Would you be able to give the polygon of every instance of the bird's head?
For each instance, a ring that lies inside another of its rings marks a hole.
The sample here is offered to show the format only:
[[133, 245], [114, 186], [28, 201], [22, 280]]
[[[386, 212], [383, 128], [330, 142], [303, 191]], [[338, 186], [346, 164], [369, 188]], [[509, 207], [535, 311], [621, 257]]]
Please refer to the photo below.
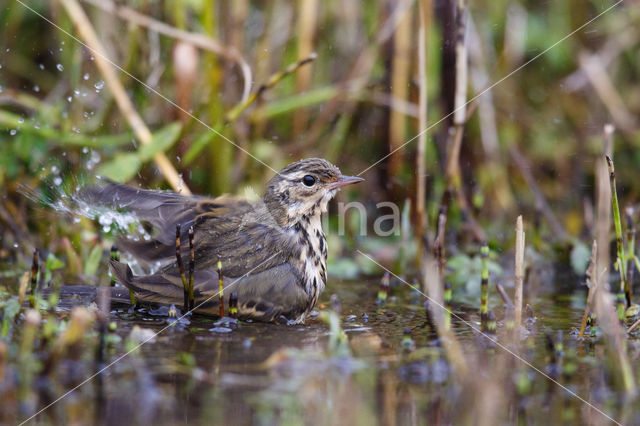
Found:
[[274, 176], [268, 183], [264, 198], [265, 203], [279, 224], [284, 227], [293, 226], [304, 217], [308, 218], [315, 215], [319, 215], [327, 210], [327, 205], [341, 187], [362, 181], [361, 177], [344, 176], [337, 167], [324, 159], [310, 158], [291, 163]]

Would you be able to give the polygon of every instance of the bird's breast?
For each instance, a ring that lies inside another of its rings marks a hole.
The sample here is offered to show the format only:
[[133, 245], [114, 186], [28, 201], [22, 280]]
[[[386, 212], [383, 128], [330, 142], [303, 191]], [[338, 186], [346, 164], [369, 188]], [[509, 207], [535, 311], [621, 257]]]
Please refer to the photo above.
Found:
[[326, 266], [327, 248], [326, 239], [321, 226], [320, 215], [309, 218], [302, 217], [298, 233], [299, 243], [301, 245], [300, 258], [303, 275], [303, 285], [309, 297], [309, 312], [315, 305], [319, 296], [324, 289], [326, 281]]

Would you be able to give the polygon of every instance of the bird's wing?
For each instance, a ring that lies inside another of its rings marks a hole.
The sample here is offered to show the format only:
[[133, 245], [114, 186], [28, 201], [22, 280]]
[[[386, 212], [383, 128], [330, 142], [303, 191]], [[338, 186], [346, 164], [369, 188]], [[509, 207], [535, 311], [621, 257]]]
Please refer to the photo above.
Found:
[[281, 264], [290, 260], [300, 258], [300, 251], [297, 236], [287, 231], [281, 227], [272, 219], [254, 211], [250, 211], [245, 214], [232, 214], [220, 216], [212, 213], [203, 214], [196, 218], [195, 227], [195, 264], [197, 269], [214, 268], [220, 258], [225, 276], [236, 277], [249, 273], [260, 272]]
[[154, 230], [150, 241], [139, 241], [123, 238], [117, 243], [121, 249], [130, 253], [139, 260], [148, 263], [167, 263], [175, 260], [175, 232], [177, 224], [181, 226], [181, 243], [183, 257], [186, 263], [189, 254], [188, 241], [188, 228], [194, 225], [195, 233], [196, 269], [215, 268], [218, 259], [222, 260], [227, 276], [239, 276], [251, 271], [258, 272], [283, 262], [295, 252], [292, 238], [281, 230], [275, 222], [257, 214], [255, 206], [243, 199], [228, 195], [212, 198], [193, 196], [187, 197], [171, 192], [143, 190], [107, 181], [104, 185], [85, 188], [78, 196], [87, 203], [106, 206], [132, 213], [141, 221], [151, 225]]
[[[251, 318], [266, 321], [272, 321], [282, 315], [289, 319], [299, 318], [308, 307], [308, 296], [300, 284], [300, 278], [294, 267], [287, 262], [264, 271], [235, 278], [224, 277], [224, 296], [228, 299], [231, 292], [237, 292], [239, 314], [240, 318]], [[129, 266], [111, 259], [110, 267], [120, 283], [133, 290], [138, 300], [145, 302], [182, 306], [184, 299], [184, 292], [180, 276], [176, 273], [161, 273], [144, 276], [134, 276]], [[194, 272], [194, 296], [196, 312], [212, 315], [217, 315], [219, 311], [219, 288], [218, 275], [215, 270], [200, 270]]]

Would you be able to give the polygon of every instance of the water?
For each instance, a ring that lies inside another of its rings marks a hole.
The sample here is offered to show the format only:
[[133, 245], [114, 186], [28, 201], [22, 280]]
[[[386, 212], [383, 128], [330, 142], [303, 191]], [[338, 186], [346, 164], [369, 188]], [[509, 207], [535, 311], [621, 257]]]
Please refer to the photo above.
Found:
[[[229, 333], [210, 332], [215, 326], [213, 319], [198, 316], [169, 327], [165, 310], [132, 312], [120, 305], [111, 312], [111, 320], [117, 323], [117, 335], [122, 339], [108, 348], [106, 364], [114, 363], [104, 372], [83, 385], [83, 380], [99, 370], [90, 353], [84, 359], [61, 362], [55, 378], [43, 382], [33, 407], [41, 407], [74, 386], [80, 385], [78, 389], [44, 412], [38, 419], [45, 423], [141, 423], [170, 424], [191, 422], [222, 424], [406, 424], [470, 422], [478, 410], [478, 400], [490, 408], [493, 400], [496, 419], [513, 422], [520, 418], [534, 423], [573, 416], [576, 421], [599, 415], [562, 389], [499, 348], [485, 349], [481, 337], [458, 319], [453, 324], [474, 374], [483, 377], [478, 383], [491, 389], [490, 371], [507, 373], [499, 392], [494, 389], [494, 399], [482, 400], [485, 389], [465, 389], [456, 383], [442, 350], [425, 320], [422, 298], [399, 284], [385, 306], [375, 304], [378, 280], [330, 281], [319, 305], [320, 310], [328, 310], [330, 294], [337, 294], [341, 302], [342, 326], [348, 337], [352, 356], [338, 357], [328, 354], [329, 327], [316, 316], [299, 326], [242, 322]], [[549, 353], [545, 345], [545, 335], [564, 330], [565, 365], [571, 360], [570, 354], [579, 351], [581, 356], [576, 360], [580, 373], [572, 376], [560, 375], [557, 380], [617, 418], [623, 415], [625, 406], [607, 369], [603, 367], [604, 345], [578, 341], [567, 332], [578, 323], [583, 311], [571, 301], [585, 296], [579, 292], [571, 296], [554, 294], [538, 295], [533, 306], [537, 319], [529, 329], [531, 345], [524, 348], [521, 355], [542, 371], [549, 371]], [[131, 346], [124, 343], [135, 326], [160, 333], [152, 340], [118, 361]], [[521, 376], [530, 378], [530, 390], [517, 399], [521, 407], [500, 402], [516, 391], [510, 385]], [[65, 316], [73, 306], [90, 304], [90, 299], [63, 295], [57, 315]], [[477, 320], [475, 309], [456, 305], [455, 312], [474, 325]], [[403, 333], [408, 328], [416, 348], [412, 353], [402, 350]], [[500, 321], [499, 300], [491, 300]]]

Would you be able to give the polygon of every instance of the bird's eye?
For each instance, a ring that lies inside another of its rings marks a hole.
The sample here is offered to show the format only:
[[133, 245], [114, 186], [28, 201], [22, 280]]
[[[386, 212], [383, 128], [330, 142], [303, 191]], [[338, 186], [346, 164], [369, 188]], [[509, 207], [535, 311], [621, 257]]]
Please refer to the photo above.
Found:
[[312, 187], [315, 183], [316, 181], [315, 177], [314, 177], [310, 175], [305, 175], [302, 180], [303, 184], [308, 187]]

